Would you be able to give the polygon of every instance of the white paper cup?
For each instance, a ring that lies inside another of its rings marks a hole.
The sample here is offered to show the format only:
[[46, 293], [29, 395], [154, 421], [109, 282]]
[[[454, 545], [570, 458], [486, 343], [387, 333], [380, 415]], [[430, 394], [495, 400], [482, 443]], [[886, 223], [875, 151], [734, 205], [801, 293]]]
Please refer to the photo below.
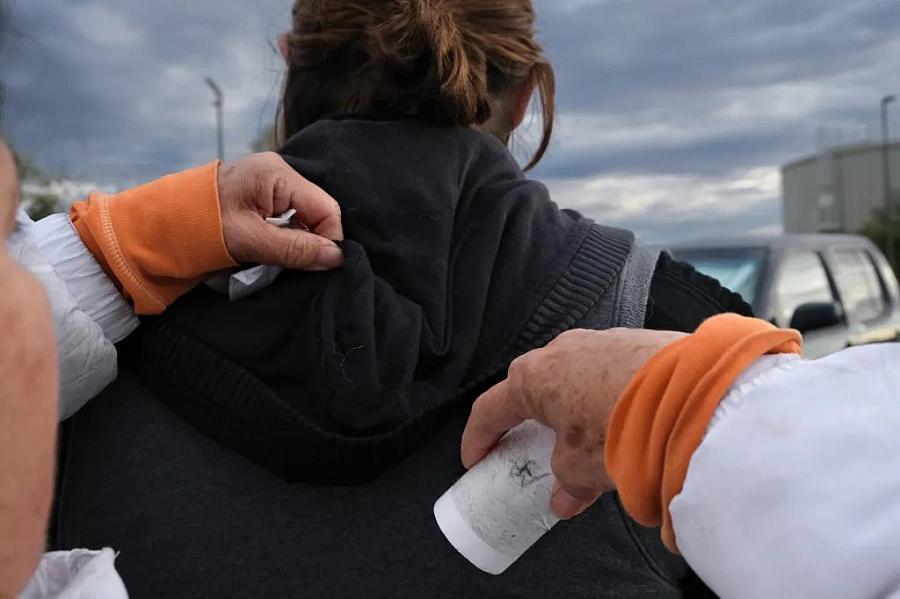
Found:
[[510, 431], [487, 457], [469, 471], [436, 502], [433, 511], [439, 527], [450, 543], [467, 559], [481, 570], [494, 575], [500, 575], [559, 521], [550, 510], [550, 501], [555, 481], [550, 465], [556, 435], [551, 429], [530, 420]]

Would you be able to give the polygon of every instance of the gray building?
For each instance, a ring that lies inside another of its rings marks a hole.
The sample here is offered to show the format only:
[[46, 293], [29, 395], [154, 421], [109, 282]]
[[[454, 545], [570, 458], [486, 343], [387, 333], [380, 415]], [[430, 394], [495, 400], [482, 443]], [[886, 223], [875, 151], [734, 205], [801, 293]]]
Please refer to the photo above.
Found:
[[[782, 167], [782, 204], [785, 233], [856, 232], [860, 230], [878, 209], [885, 206], [882, 145], [869, 143], [832, 148], [814, 156], [799, 160]], [[900, 203], [900, 142], [893, 142], [889, 149], [892, 185], [895, 207]]]

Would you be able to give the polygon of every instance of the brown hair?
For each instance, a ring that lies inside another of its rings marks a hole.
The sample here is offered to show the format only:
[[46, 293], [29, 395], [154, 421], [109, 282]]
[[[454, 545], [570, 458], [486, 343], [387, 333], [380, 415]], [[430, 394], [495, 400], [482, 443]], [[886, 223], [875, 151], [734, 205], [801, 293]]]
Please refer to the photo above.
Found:
[[531, 81], [539, 91], [543, 120], [543, 139], [525, 170], [535, 167], [546, 151], [553, 133], [555, 109], [555, 75], [534, 35], [534, 11], [531, 0], [297, 0], [294, 5], [292, 30], [287, 37], [288, 72], [283, 101], [285, 135], [290, 136], [311, 123], [334, 113], [367, 113], [394, 115], [412, 115], [439, 123], [463, 126], [481, 125], [490, 120], [499, 97]]

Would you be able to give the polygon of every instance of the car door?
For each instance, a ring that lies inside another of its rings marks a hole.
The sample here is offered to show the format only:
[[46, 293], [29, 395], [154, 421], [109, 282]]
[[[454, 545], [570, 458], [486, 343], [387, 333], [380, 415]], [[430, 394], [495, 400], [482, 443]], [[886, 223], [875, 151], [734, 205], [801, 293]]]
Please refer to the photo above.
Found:
[[849, 246], [835, 248], [832, 252], [832, 261], [836, 285], [847, 314], [849, 329], [848, 340], [850, 345], [859, 345], [896, 340], [897, 332], [892, 320], [892, 305], [883, 281], [868, 250], [864, 247]]
[[895, 341], [900, 342], [900, 284], [894, 271], [884, 255], [877, 247], [869, 247], [867, 251], [875, 264], [878, 273], [883, 284], [888, 302], [888, 314], [884, 320], [884, 326], [890, 328], [895, 334]]
[[[790, 327], [797, 309], [804, 305], [834, 303], [842, 311], [840, 301], [821, 254], [813, 249], [791, 249], [782, 254], [772, 289], [772, 318], [779, 327]], [[814, 359], [845, 349], [848, 344], [848, 326], [844, 323], [804, 332], [805, 353], [807, 357]]]

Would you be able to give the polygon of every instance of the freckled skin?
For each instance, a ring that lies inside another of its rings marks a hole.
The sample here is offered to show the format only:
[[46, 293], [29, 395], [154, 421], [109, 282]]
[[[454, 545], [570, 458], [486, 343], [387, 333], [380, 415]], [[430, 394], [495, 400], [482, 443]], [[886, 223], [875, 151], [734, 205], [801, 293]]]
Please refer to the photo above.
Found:
[[561, 488], [573, 498], [569, 507], [562, 508], [554, 494], [554, 511], [562, 517], [574, 516], [591, 504], [603, 493], [614, 488], [605, 471], [604, 452], [608, 424], [617, 401], [635, 374], [659, 350], [684, 336], [680, 333], [619, 329], [606, 331], [571, 331], [561, 335], [546, 347], [519, 358], [511, 365], [507, 380], [486, 393], [476, 401], [462, 441], [462, 459], [468, 468], [487, 454], [502, 434], [524, 420], [533, 419], [554, 429], [558, 435], [551, 466]]
[[565, 443], [570, 446], [578, 446], [582, 445], [585, 435], [585, 431], [583, 427], [576, 425], [570, 428], [566, 434]]

